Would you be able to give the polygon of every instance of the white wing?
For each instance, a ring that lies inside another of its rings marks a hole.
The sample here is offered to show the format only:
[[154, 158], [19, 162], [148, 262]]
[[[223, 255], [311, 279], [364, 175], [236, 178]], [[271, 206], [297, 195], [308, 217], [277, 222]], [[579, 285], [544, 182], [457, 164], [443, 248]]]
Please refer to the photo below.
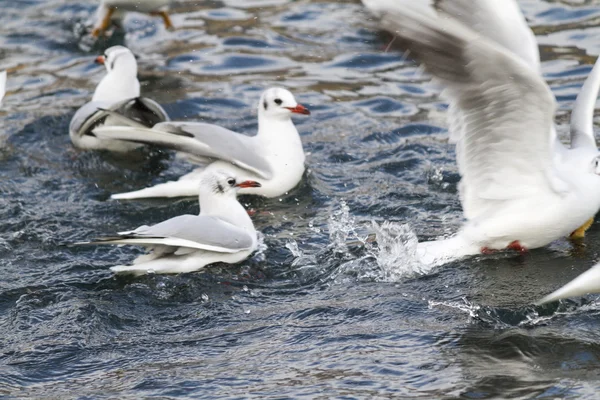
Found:
[[2, 71], [1, 73], [0, 71], [0, 102], [1, 102], [5, 94], [6, 89], [7, 73], [6, 71]]
[[596, 148], [596, 142], [593, 127], [593, 120], [596, 102], [600, 86], [600, 58], [598, 58], [592, 70], [585, 81], [583, 86], [577, 97], [571, 116], [571, 148], [583, 147]]
[[587, 271], [583, 273], [573, 280], [564, 286], [535, 303], [538, 305], [566, 298], [580, 296], [589, 293], [596, 293], [600, 292], [600, 264], [597, 264]]
[[516, 54], [536, 71], [540, 72], [539, 48], [535, 36], [529, 27], [516, 1], [511, 0], [382, 0], [362, 0], [364, 5], [373, 13], [381, 17], [384, 12], [391, 10], [400, 11], [408, 6], [414, 9], [418, 7], [419, 12], [430, 17], [435, 17], [435, 8], [441, 13], [451, 16], [475, 32], [484, 36]]
[[553, 117], [556, 106], [554, 97], [540, 75], [512, 53], [479, 35], [451, 18], [430, 17], [406, 7], [401, 10], [387, 10], [381, 15], [384, 28], [397, 35], [399, 43], [410, 51], [410, 55], [421, 61], [429, 72], [438, 78], [445, 87], [445, 93], [451, 104], [452, 134], [457, 140], [457, 161], [461, 176], [461, 199], [466, 219], [473, 219], [490, 209], [498, 206], [498, 202], [538, 195], [558, 195], [569, 186], [557, 176], [554, 167]]

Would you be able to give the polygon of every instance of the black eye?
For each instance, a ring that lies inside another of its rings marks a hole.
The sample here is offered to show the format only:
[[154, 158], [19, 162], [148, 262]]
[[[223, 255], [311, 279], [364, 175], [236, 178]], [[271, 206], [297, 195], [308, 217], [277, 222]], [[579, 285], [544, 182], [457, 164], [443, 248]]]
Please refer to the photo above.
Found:
[[282, 104], [282, 100], [278, 98], [273, 101], [278, 105], [281, 105]]
[[227, 180], [227, 182], [230, 186], [234, 186], [236, 182], [236, 180], [232, 178], [231, 178]]

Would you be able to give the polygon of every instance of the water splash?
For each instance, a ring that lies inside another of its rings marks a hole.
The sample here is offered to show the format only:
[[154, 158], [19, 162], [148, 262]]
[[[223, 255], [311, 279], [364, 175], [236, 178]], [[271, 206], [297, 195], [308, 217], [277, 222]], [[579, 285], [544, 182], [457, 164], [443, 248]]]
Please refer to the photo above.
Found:
[[408, 224], [401, 224], [385, 221], [380, 225], [374, 221], [372, 223], [372, 229], [375, 233], [376, 243], [367, 243], [371, 249], [371, 253], [375, 258], [381, 270], [382, 275], [379, 280], [386, 282], [396, 282], [402, 279], [420, 274], [427, 273], [430, 269], [419, 261], [417, 254], [418, 239], [415, 233]]
[[[341, 274], [350, 275], [361, 281], [390, 282], [397, 282], [403, 279], [427, 272], [431, 269], [420, 263], [417, 254], [418, 239], [409, 224], [402, 224], [386, 221], [380, 224], [372, 220], [369, 227], [362, 227], [357, 225], [346, 202], [342, 200], [339, 208], [330, 215], [328, 223], [330, 245], [328, 250], [347, 261], [340, 265], [338, 273], [334, 274], [333, 278], [338, 281]], [[365, 231], [370, 231], [370, 234], [359, 234]], [[358, 247], [360, 257], [356, 256]]]

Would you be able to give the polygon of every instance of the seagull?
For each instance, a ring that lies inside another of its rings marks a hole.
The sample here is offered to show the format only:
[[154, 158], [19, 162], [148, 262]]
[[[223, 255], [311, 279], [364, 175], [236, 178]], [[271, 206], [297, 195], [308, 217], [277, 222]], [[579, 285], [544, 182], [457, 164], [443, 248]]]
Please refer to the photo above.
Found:
[[[300, 136], [291, 119], [292, 114], [311, 114], [307, 108], [297, 103], [291, 92], [282, 88], [270, 88], [263, 92], [258, 105], [258, 133], [254, 136], [246, 136], [216, 125], [196, 122], [169, 122], [159, 123], [150, 128], [138, 126], [99, 126], [93, 130], [94, 135], [103, 140], [112, 140], [125, 141], [134, 144], [155, 144], [183, 152], [189, 155], [192, 160], [199, 162], [211, 162], [207, 166], [199, 168], [183, 176], [178, 180], [131, 192], [112, 195], [112, 199], [133, 199], [157, 197], [178, 197], [195, 195], [202, 170], [224, 170], [245, 180], [254, 180], [260, 182], [262, 186], [241, 189], [240, 194], [252, 194], [267, 197], [276, 197], [284, 194], [295, 187], [301, 179], [305, 169], [304, 165], [305, 157]], [[111, 115], [118, 118], [113, 111]], [[127, 124], [125, 119], [121, 125]]]
[[251, 180], [241, 181], [229, 172], [212, 170], [203, 172], [200, 178], [199, 195], [200, 215], [181, 215], [151, 226], [142, 226], [134, 230], [122, 232], [113, 237], [101, 238], [93, 241], [75, 243], [75, 245], [108, 244], [125, 245], [140, 245], [150, 249], [150, 253], [140, 256], [133, 261], [132, 265], [120, 265], [111, 267], [112, 271], [118, 274], [143, 275], [149, 273], [182, 273], [198, 271], [207, 265], [219, 262], [234, 264], [245, 260], [257, 247], [257, 234], [251, 219], [236, 197], [237, 191], [243, 188], [260, 187], [260, 183]]
[[[523, 253], [530, 249], [542, 247], [577, 230], [588, 222], [600, 208], [600, 153], [596, 147], [593, 132], [592, 117], [600, 83], [600, 63], [596, 64], [577, 99], [571, 122], [571, 148], [566, 148], [557, 140], [553, 120], [557, 102], [545, 81], [535, 69], [514, 52], [473, 30], [442, 10], [433, 15], [406, 5], [402, 8], [390, 3], [380, 8], [382, 26], [397, 36], [400, 45], [424, 66], [444, 87], [444, 96], [449, 100], [450, 138], [456, 144], [457, 162], [461, 180], [459, 186], [460, 198], [466, 222], [457, 234], [449, 239], [419, 243], [416, 253], [423, 264], [437, 265], [466, 256], [509, 249]], [[472, 2], [464, 0], [441, 0], [453, 3], [461, 13], [471, 13]]]
[[[105, 66], [108, 72], [97, 86], [91, 101], [80, 108], [72, 118], [69, 129], [70, 138], [75, 147], [87, 150], [107, 150], [122, 153], [131, 151], [143, 146], [142, 144], [99, 138], [94, 135], [93, 128], [102, 125], [109, 125], [117, 123], [124, 123], [150, 127], [157, 123], [169, 120], [168, 114], [159, 104], [148, 98], [140, 97], [140, 84], [137, 78], [137, 62], [132, 52], [124, 46], [113, 46], [106, 50], [105, 54], [97, 57], [96, 62]], [[125, 122], [110, 116], [110, 112], [118, 112], [129, 117]]]
[[570, 282], [559, 289], [539, 300], [535, 305], [540, 305], [566, 298], [579, 296], [591, 293], [600, 293], [600, 264], [597, 264], [574, 279]]
[[169, 6], [170, 0], [102, 0], [96, 14], [97, 21], [94, 25], [91, 35], [96, 38], [105, 33], [113, 19], [122, 19], [123, 11], [130, 11], [146, 13], [162, 17], [166, 29], [173, 30], [173, 25], [167, 11]]
[[5, 71], [1, 71], [0, 74], [0, 104], [6, 92], [7, 72]]

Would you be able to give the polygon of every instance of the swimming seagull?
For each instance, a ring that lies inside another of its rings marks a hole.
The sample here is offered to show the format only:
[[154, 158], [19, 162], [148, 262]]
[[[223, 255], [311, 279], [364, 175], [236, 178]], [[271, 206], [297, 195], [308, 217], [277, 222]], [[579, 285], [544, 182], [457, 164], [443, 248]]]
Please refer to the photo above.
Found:
[[[418, 244], [417, 254], [424, 264], [436, 265], [465, 256], [508, 249], [524, 252], [530, 249], [544, 246], [557, 239], [569, 235], [590, 220], [600, 208], [600, 154], [595, 145], [591, 120], [600, 83], [600, 63], [596, 64], [577, 99], [571, 125], [572, 136], [571, 149], [565, 148], [556, 141], [553, 122], [556, 102], [549, 88], [540, 75], [517, 55], [495, 42], [482, 36], [450, 16], [419, 12], [416, 8], [395, 6], [382, 9], [381, 20], [383, 27], [397, 36], [399, 44], [410, 52], [445, 87], [444, 94], [450, 104], [450, 137], [456, 142], [457, 164], [462, 179], [459, 185], [460, 197], [466, 222], [453, 238]], [[465, 13], [470, 12], [471, 1], [455, 0]]]
[[600, 264], [597, 264], [580, 275], [564, 286], [543, 298], [536, 303], [538, 305], [566, 298], [579, 296], [591, 293], [600, 293]]
[[91, 35], [96, 38], [105, 33], [113, 19], [122, 19], [124, 11], [131, 11], [145, 13], [162, 17], [166, 29], [173, 30], [173, 26], [167, 10], [171, 0], [102, 0], [96, 14], [96, 22], [92, 31]]
[[132, 199], [156, 197], [170, 197], [193, 196], [197, 190], [198, 182], [203, 170], [224, 170], [245, 180], [255, 180], [261, 183], [261, 187], [241, 189], [240, 194], [253, 194], [268, 197], [276, 197], [284, 194], [295, 187], [301, 179], [304, 172], [305, 157], [300, 136], [291, 119], [292, 114], [311, 114], [308, 109], [297, 103], [291, 92], [282, 88], [270, 88], [263, 92], [258, 105], [258, 133], [254, 136], [246, 136], [216, 125], [196, 122], [168, 122], [156, 124], [153, 128], [113, 126], [101, 126], [94, 129], [93, 134], [104, 140], [114, 140], [159, 145], [186, 153], [196, 162], [211, 162], [208, 166], [199, 168], [183, 176], [179, 180], [164, 183], [141, 190], [113, 195], [112, 199]]
[[[137, 126], [152, 126], [157, 123], [170, 120], [167, 113], [159, 104], [148, 98], [140, 97], [140, 84], [137, 78], [137, 62], [132, 52], [124, 46], [113, 46], [106, 50], [105, 54], [96, 58], [96, 62], [105, 66], [108, 72], [97, 86], [91, 101], [80, 108], [72, 118], [69, 129], [70, 138], [76, 147], [87, 150], [109, 150], [115, 152], [126, 152], [131, 151], [142, 146], [142, 144], [99, 138], [94, 135], [93, 128], [98, 126], [125, 123]], [[121, 119], [110, 116], [112, 111], [117, 111], [129, 117], [125, 122]]]
[[152, 226], [143, 226], [131, 231], [119, 232], [117, 236], [98, 239], [90, 242], [80, 242], [75, 245], [106, 244], [127, 245], [140, 245], [150, 249], [150, 253], [140, 256], [133, 261], [132, 265], [122, 265], [110, 267], [112, 271], [118, 274], [128, 274], [141, 275], [149, 273], [181, 273], [198, 271], [207, 265], [218, 262], [233, 264], [244, 260], [257, 248], [257, 234], [251, 220], [243, 206], [237, 201], [236, 194], [240, 188], [261, 187], [258, 182], [248, 180], [242, 181], [230, 173], [221, 171], [205, 171], [200, 178], [199, 195], [200, 215], [181, 215]]

